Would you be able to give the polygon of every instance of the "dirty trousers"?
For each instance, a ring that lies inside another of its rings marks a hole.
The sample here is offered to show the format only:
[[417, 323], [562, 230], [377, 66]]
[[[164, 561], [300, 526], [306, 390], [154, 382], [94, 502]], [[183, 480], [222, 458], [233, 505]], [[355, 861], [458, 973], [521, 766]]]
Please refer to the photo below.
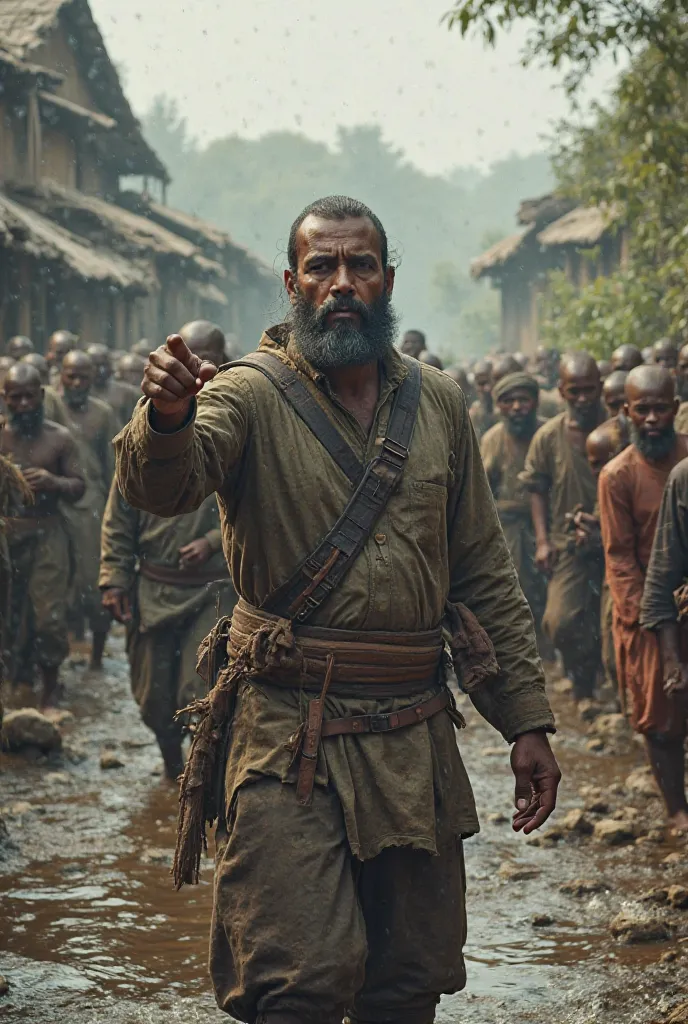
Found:
[[462, 949], [466, 938], [465, 881], [462, 840], [445, 825], [441, 807], [436, 808], [438, 856], [410, 847], [389, 847], [370, 860], [362, 862], [351, 855], [339, 799], [331, 787], [315, 787], [312, 806], [298, 806], [293, 785], [265, 775], [235, 791], [225, 835], [219, 836], [210, 953], [210, 971], [219, 1007], [247, 1024], [339, 1024], [345, 1014], [358, 1024], [431, 1024], [440, 994], [462, 990], [466, 978]]
[[562, 654], [566, 674], [573, 680], [576, 696], [592, 696], [601, 657], [600, 626], [600, 602], [603, 570], [601, 558], [561, 551], [548, 587], [547, 602], [543, 618], [543, 629], [554, 645]]
[[32, 682], [32, 666], [58, 667], [69, 653], [66, 612], [69, 577], [69, 559], [67, 538], [60, 516], [42, 519], [36, 529], [9, 537], [9, 551], [12, 571], [10, 623], [5, 635], [11, 652], [9, 674], [13, 682]]
[[85, 616], [92, 631], [108, 633], [111, 623], [111, 618], [108, 611], [102, 607], [101, 594], [98, 585], [98, 579], [100, 563], [100, 545], [103, 504], [99, 501], [94, 500], [86, 507], [65, 506], [63, 512], [69, 543], [73, 569], [72, 590], [70, 598], [70, 605]]
[[180, 741], [182, 734], [182, 725], [174, 720], [175, 713], [205, 692], [205, 685], [196, 672], [197, 651], [201, 641], [215, 625], [216, 615], [214, 603], [207, 603], [196, 614], [181, 621], [166, 622], [155, 628], [144, 631], [135, 626], [128, 630], [127, 643], [132, 692], [139, 708], [143, 722], [153, 731], [162, 744]]

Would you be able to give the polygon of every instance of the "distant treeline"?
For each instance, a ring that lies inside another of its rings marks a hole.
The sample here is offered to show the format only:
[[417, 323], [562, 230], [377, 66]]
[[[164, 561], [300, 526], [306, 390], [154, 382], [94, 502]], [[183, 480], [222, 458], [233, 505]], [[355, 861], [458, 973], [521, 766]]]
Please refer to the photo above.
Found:
[[[405, 325], [427, 330], [431, 347], [448, 356], [481, 352], [497, 341], [498, 295], [471, 283], [468, 274], [469, 261], [491, 242], [515, 229], [514, 215], [521, 199], [541, 194], [551, 188], [553, 180], [547, 155], [539, 153], [524, 157], [512, 156], [496, 164], [486, 173], [463, 167], [446, 176], [425, 174], [383, 139], [380, 127], [372, 125], [338, 129], [335, 149], [295, 132], [274, 132], [254, 141], [232, 135], [201, 147], [193, 138], [174, 101], [160, 95], [143, 119], [146, 135], [169, 168], [173, 179], [168, 198], [170, 204], [213, 221], [280, 271], [290, 222], [302, 207], [319, 196], [334, 193], [350, 194], [369, 204], [383, 220], [400, 267], [395, 300]], [[446, 130], [462, 131], [459, 122]]]

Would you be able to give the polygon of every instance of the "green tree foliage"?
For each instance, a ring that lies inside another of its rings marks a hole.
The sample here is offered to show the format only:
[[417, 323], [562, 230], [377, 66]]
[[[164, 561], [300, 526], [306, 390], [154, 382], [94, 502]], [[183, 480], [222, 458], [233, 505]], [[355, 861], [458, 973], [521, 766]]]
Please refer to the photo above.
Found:
[[[542, 154], [501, 160], [487, 173], [465, 168], [446, 176], [425, 174], [385, 140], [378, 125], [339, 128], [334, 148], [292, 132], [274, 132], [255, 140], [234, 136], [218, 139], [203, 147], [193, 140], [173, 101], [158, 96], [143, 121], [147, 136], [167, 165], [173, 180], [169, 193], [169, 203], [219, 224], [278, 270], [283, 266], [290, 222], [305, 205], [320, 196], [335, 193], [351, 194], [369, 204], [385, 223], [395, 259], [399, 262], [395, 300], [405, 325], [425, 329], [435, 350], [455, 349], [454, 357], [483, 349], [486, 332], [483, 295], [478, 296], [468, 277], [468, 267], [487, 232], [502, 236], [512, 230], [514, 213], [523, 195], [537, 195], [551, 188], [553, 178], [548, 158]], [[477, 304], [483, 315], [461, 319], [461, 310]], [[495, 338], [499, 319], [494, 316]]]
[[598, 279], [578, 292], [559, 274], [553, 274], [543, 306], [543, 335], [548, 342], [564, 347], [588, 347], [601, 356], [625, 342], [646, 346], [665, 334], [682, 342], [688, 329], [688, 105], [688, 13], [684, 0], [660, 0], [653, 4], [624, 0], [586, 3], [581, 0], [459, 0], [448, 19], [464, 32], [476, 27], [492, 43], [498, 28], [506, 28], [518, 20], [537, 18], [528, 39], [523, 61], [544, 60], [555, 66], [568, 65], [567, 85], [574, 90], [595, 59], [605, 52], [632, 54], [630, 68], [623, 72], [608, 106], [595, 104], [585, 120], [560, 126], [554, 162], [560, 188], [583, 205], [599, 205], [608, 212], [613, 229], [627, 232], [626, 260], [608, 279]]

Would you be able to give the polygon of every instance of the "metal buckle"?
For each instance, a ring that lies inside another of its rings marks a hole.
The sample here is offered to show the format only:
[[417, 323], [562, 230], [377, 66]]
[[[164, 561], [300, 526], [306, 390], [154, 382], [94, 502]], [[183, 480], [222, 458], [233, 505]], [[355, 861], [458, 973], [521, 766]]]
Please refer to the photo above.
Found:
[[380, 733], [389, 731], [391, 727], [390, 722], [390, 716], [386, 714], [369, 715], [370, 727], [370, 732], [375, 733]]
[[382, 451], [388, 451], [397, 457], [406, 460], [409, 455], [409, 449], [393, 439], [386, 437], [385, 438], [382, 445]]

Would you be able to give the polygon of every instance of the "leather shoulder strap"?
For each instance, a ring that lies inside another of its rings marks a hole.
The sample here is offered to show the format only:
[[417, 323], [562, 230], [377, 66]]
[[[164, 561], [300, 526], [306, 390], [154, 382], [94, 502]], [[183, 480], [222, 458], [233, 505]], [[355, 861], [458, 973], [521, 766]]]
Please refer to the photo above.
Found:
[[355, 487], [364, 474], [364, 466], [327, 415], [300, 379], [298, 374], [276, 356], [264, 351], [258, 351], [250, 354], [222, 366], [221, 370], [229, 369], [235, 366], [248, 366], [258, 370], [266, 376], [281, 393], [342, 470]]
[[285, 583], [270, 594], [262, 606], [264, 610], [304, 624], [346, 575], [363, 549], [374, 527], [401, 479], [407, 462], [421, 394], [421, 366], [414, 358], [406, 361], [408, 373], [395, 395], [387, 430], [379, 455], [372, 459], [342, 514], [326, 536]]

